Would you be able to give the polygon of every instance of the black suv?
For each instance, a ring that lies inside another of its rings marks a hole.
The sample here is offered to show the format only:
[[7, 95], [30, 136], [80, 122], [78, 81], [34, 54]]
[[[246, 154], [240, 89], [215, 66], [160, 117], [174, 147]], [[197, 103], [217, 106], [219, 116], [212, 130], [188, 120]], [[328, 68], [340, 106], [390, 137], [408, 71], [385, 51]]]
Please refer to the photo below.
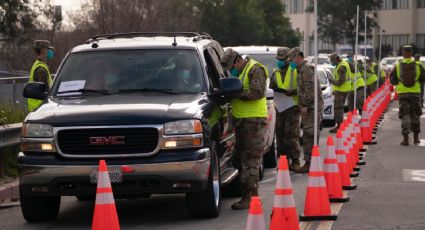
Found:
[[[20, 186], [21, 205], [24, 218], [29, 222], [51, 220], [57, 218], [61, 196], [76, 196], [80, 200], [93, 199], [96, 190], [98, 159], [106, 159], [115, 197], [147, 197], [153, 193], [185, 193], [189, 215], [196, 217], [218, 217], [221, 204], [221, 186], [237, 182], [238, 174], [232, 163], [232, 156], [235, 149], [234, 129], [229, 115], [231, 109], [225, 95], [237, 93], [243, 89], [238, 78], [227, 78], [220, 65], [219, 58], [223, 52], [222, 46], [205, 33], [128, 33], [97, 36], [70, 51], [59, 68], [53, 85], [48, 94], [44, 93], [45, 85], [38, 82], [28, 83], [24, 90], [24, 97], [46, 100], [42, 106], [28, 115], [24, 123], [22, 133], [22, 153], [18, 156], [21, 173]], [[271, 158], [276, 158], [273, 151]]]

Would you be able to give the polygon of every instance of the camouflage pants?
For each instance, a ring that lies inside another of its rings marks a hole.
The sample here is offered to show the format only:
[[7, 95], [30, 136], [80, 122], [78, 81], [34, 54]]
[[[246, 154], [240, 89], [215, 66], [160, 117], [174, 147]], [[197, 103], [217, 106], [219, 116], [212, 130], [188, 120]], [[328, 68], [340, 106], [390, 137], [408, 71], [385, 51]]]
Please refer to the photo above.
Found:
[[334, 119], [337, 124], [341, 124], [343, 122], [344, 114], [344, 104], [347, 98], [348, 94], [349, 93], [344, 92], [334, 91], [335, 98], [334, 99]]
[[[308, 113], [306, 117], [302, 117], [303, 134], [302, 138], [303, 142], [304, 160], [306, 161], [310, 161], [311, 159], [312, 150], [314, 145], [314, 112], [313, 108], [308, 108]], [[318, 128], [317, 126], [318, 132], [317, 141], [319, 141], [320, 133], [320, 129], [323, 115], [322, 110], [319, 109], [318, 116], [318, 124], [317, 122]]]
[[372, 83], [373, 84], [367, 86], [367, 96], [369, 96], [374, 92], [377, 90], [377, 82], [376, 82]]
[[298, 160], [300, 155], [300, 147], [299, 143], [300, 133], [300, 111], [298, 106], [294, 106], [280, 113], [276, 112], [277, 116], [276, 123], [276, 134], [277, 150], [279, 155], [285, 154], [289, 160], [294, 160], [294, 159]]
[[235, 121], [236, 123], [236, 154], [234, 155], [234, 159], [235, 167], [238, 168], [241, 178], [241, 185], [244, 190], [250, 190], [258, 188], [259, 174], [261, 159], [264, 149], [265, 142], [264, 137], [266, 133], [267, 128], [267, 124], [262, 122], [247, 121], [246, 119], [239, 119]]
[[[361, 114], [364, 102], [364, 87], [361, 87], [357, 89], [356, 96], [357, 97], [356, 102], [356, 107], [360, 114]], [[348, 96], [348, 105], [349, 111], [353, 111], [354, 107], [354, 92], [350, 92]]]
[[399, 94], [399, 117], [403, 123], [401, 124], [402, 130], [402, 134], [408, 134], [411, 132], [416, 133], [420, 133], [420, 117], [422, 114], [422, 109], [420, 103], [420, 94], [405, 93], [407, 94]]
[[424, 103], [424, 86], [425, 84], [421, 84], [421, 107], [425, 106], [423, 105]]

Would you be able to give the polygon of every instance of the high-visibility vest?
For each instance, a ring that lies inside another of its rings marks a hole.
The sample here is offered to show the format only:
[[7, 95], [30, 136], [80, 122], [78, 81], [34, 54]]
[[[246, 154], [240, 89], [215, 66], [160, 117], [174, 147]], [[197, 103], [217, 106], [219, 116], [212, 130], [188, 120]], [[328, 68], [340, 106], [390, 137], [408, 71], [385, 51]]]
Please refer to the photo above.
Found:
[[333, 85], [333, 91], [346, 92], [352, 91], [351, 90], [351, 71], [349, 65], [346, 61], [341, 61], [335, 69], [334, 73], [335, 79], [337, 82], [340, 78], [340, 77], [338, 73], [339, 67], [340, 69], [342, 65], [343, 66], [346, 68], [346, 80], [343, 84], [339, 86]]
[[[280, 71], [276, 70], [274, 71], [276, 78], [276, 84], [278, 88], [290, 91], [297, 90], [298, 85], [297, 84], [297, 68], [288, 67], [288, 68], [285, 75], [284, 81], [282, 81], [282, 76]], [[298, 105], [299, 98], [298, 95], [293, 95], [292, 98], [294, 102], [294, 105]]]
[[[267, 102], [265, 95], [263, 98], [256, 100], [249, 100], [233, 99], [231, 102], [232, 109], [232, 113], [235, 118], [257, 118], [268, 117]], [[243, 87], [243, 91], [249, 91], [249, 73], [252, 67], [256, 64], [260, 66], [265, 72], [266, 77], [268, 76], [268, 72], [266, 67], [260, 63], [259, 63], [252, 59], [250, 59], [243, 70], [241, 74], [238, 76], [242, 83]]]
[[376, 63], [372, 63], [371, 68], [371, 73], [367, 73], [366, 84], [368, 86], [376, 82], [378, 79], [377, 72], [376, 74], [374, 68], [377, 64]]
[[362, 77], [362, 73], [358, 68], [357, 76], [355, 73], [351, 72], [351, 79], [352, 83], [351, 86], [351, 91], [356, 90], [361, 87], [363, 87], [365, 86], [365, 82], [363, 76]]
[[[397, 63], [396, 66], [396, 73], [398, 81], [396, 88], [398, 94], [409, 93], [419, 93], [421, 92], [419, 80], [420, 74], [420, 65], [415, 62], [416, 63], [415, 72], [416, 73], [415, 80], [416, 81], [414, 85], [411, 87], [405, 87], [401, 80], [402, 71], [400, 67], [400, 63]], [[408, 64], [414, 62], [414, 61], [409, 58], [407, 60], [406, 58], [402, 60], [401, 63], [405, 63]]]
[[[48, 87], [50, 88], [52, 85], [52, 80], [50, 72], [47, 65], [43, 62], [39, 60], [36, 60], [33, 65], [31, 69], [30, 74], [29, 82], [34, 82], [34, 76], [36, 69], [40, 67], [45, 69], [47, 71], [47, 75]], [[28, 98], [28, 109], [30, 112], [33, 111], [39, 107], [43, 102], [43, 100], [34, 99]]]

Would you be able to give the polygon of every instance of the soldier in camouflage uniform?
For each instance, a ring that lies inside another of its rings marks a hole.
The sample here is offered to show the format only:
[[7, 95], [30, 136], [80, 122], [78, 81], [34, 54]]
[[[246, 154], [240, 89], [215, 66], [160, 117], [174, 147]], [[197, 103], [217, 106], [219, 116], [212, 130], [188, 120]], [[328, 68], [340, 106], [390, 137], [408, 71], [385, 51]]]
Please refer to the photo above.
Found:
[[[303, 147], [305, 164], [297, 171], [300, 173], [305, 173], [309, 172], [312, 151], [314, 143], [314, 109], [317, 109], [318, 118], [317, 125], [318, 134], [317, 138], [319, 139], [320, 128], [322, 120], [324, 104], [319, 79], [314, 77], [314, 66], [307, 63], [304, 59], [304, 53], [297, 47], [291, 49], [288, 53], [288, 60], [290, 60], [291, 65], [296, 64], [298, 71], [298, 88], [299, 104], [303, 129]], [[317, 95], [318, 101], [317, 108], [314, 108], [314, 80], [317, 80]]]
[[413, 46], [403, 46], [402, 50], [403, 54], [403, 59], [401, 62], [397, 63], [391, 73], [390, 79], [391, 83], [396, 86], [396, 90], [399, 96], [399, 117], [403, 123], [401, 124], [402, 130], [403, 140], [400, 144], [405, 146], [409, 145], [409, 133], [413, 131], [414, 137], [414, 144], [420, 143], [419, 135], [420, 131], [420, 117], [422, 114], [422, 110], [420, 104], [420, 85], [425, 82], [425, 74], [423, 68], [417, 63], [411, 59], [413, 51]]
[[237, 77], [242, 80], [243, 88], [243, 92], [232, 96], [231, 102], [232, 106], [232, 113], [235, 125], [236, 133], [236, 153], [234, 157], [235, 167], [239, 170], [243, 194], [241, 200], [233, 204], [231, 208], [237, 210], [248, 209], [250, 204], [251, 196], [258, 196], [258, 191], [259, 171], [262, 157], [265, 146], [265, 142], [264, 138], [267, 130], [268, 120], [267, 102], [265, 96], [267, 76], [267, 70], [263, 65], [248, 57], [244, 58], [232, 49], [227, 49], [220, 60], [224, 71], [230, 71], [233, 77]]
[[[352, 88], [348, 96], [348, 107], [349, 111], [353, 111], [354, 109], [354, 90], [356, 90], [356, 107], [360, 114], [362, 113], [362, 110], [364, 102], [364, 86], [365, 88], [364, 81], [364, 72], [362, 68], [364, 68], [362, 64], [363, 62], [360, 60], [357, 61], [357, 67], [358, 75], [359, 75], [356, 81], [357, 82], [354, 82], [355, 70], [355, 62], [352, 57], [351, 55], [347, 56], [349, 65], [350, 67], [350, 71], [353, 77], [351, 80], [352, 80]], [[356, 88], [355, 83], [356, 83], [358, 87]], [[363, 79], [360, 79], [360, 75], [361, 77]]]
[[331, 133], [336, 133], [340, 125], [343, 121], [344, 111], [344, 104], [346, 100], [351, 89], [350, 70], [348, 65], [345, 61], [341, 60], [337, 54], [332, 54], [329, 59], [334, 67], [335, 65], [334, 78], [329, 78], [329, 79], [333, 86], [333, 93], [335, 97], [334, 100], [334, 119], [336, 123], [336, 127], [330, 130]]
[[296, 68], [289, 68], [289, 65], [286, 60], [289, 48], [285, 47], [281, 48], [278, 48], [276, 57], [277, 61], [277, 67], [274, 71], [270, 81], [270, 87], [275, 93], [275, 102], [277, 119], [276, 120], [276, 134], [277, 150], [279, 155], [285, 154], [290, 162], [289, 169], [291, 171], [298, 171], [300, 167], [300, 146], [299, 142], [300, 134], [300, 112], [298, 103], [294, 103], [293, 106], [286, 108], [279, 108], [279, 97], [285, 97], [291, 101], [297, 94], [297, 89], [296, 85], [291, 89], [287, 89], [284, 83], [291, 80], [291, 77], [295, 77], [295, 82], [297, 72]]

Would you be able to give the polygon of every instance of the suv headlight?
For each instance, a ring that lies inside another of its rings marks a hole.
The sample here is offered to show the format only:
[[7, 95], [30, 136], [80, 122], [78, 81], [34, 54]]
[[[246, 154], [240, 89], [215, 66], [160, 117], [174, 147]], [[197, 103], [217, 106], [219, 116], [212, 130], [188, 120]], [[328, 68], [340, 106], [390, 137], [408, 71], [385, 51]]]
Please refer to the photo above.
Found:
[[201, 122], [198, 120], [180, 120], [182, 121], [177, 121], [164, 124], [164, 133], [163, 138], [162, 149], [171, 149], [192, 148], [198, 148], [203, 146], [203, 135], [202, 131], [203, 131]]
[[171, 122], [164, 124], [164, 134], [167, 135], [189, 134], [200, 133], [202, 133], [202, 125], [200, 121], [198, 120], [180, 120], [182, 121], [177, 121]]
[[22, 132], [22, 137], [26, 137], [41, 138], [53, 137], [53, 127], [49, 125], [45, 124], [37, 124], [27, 123], [23, 125]]

